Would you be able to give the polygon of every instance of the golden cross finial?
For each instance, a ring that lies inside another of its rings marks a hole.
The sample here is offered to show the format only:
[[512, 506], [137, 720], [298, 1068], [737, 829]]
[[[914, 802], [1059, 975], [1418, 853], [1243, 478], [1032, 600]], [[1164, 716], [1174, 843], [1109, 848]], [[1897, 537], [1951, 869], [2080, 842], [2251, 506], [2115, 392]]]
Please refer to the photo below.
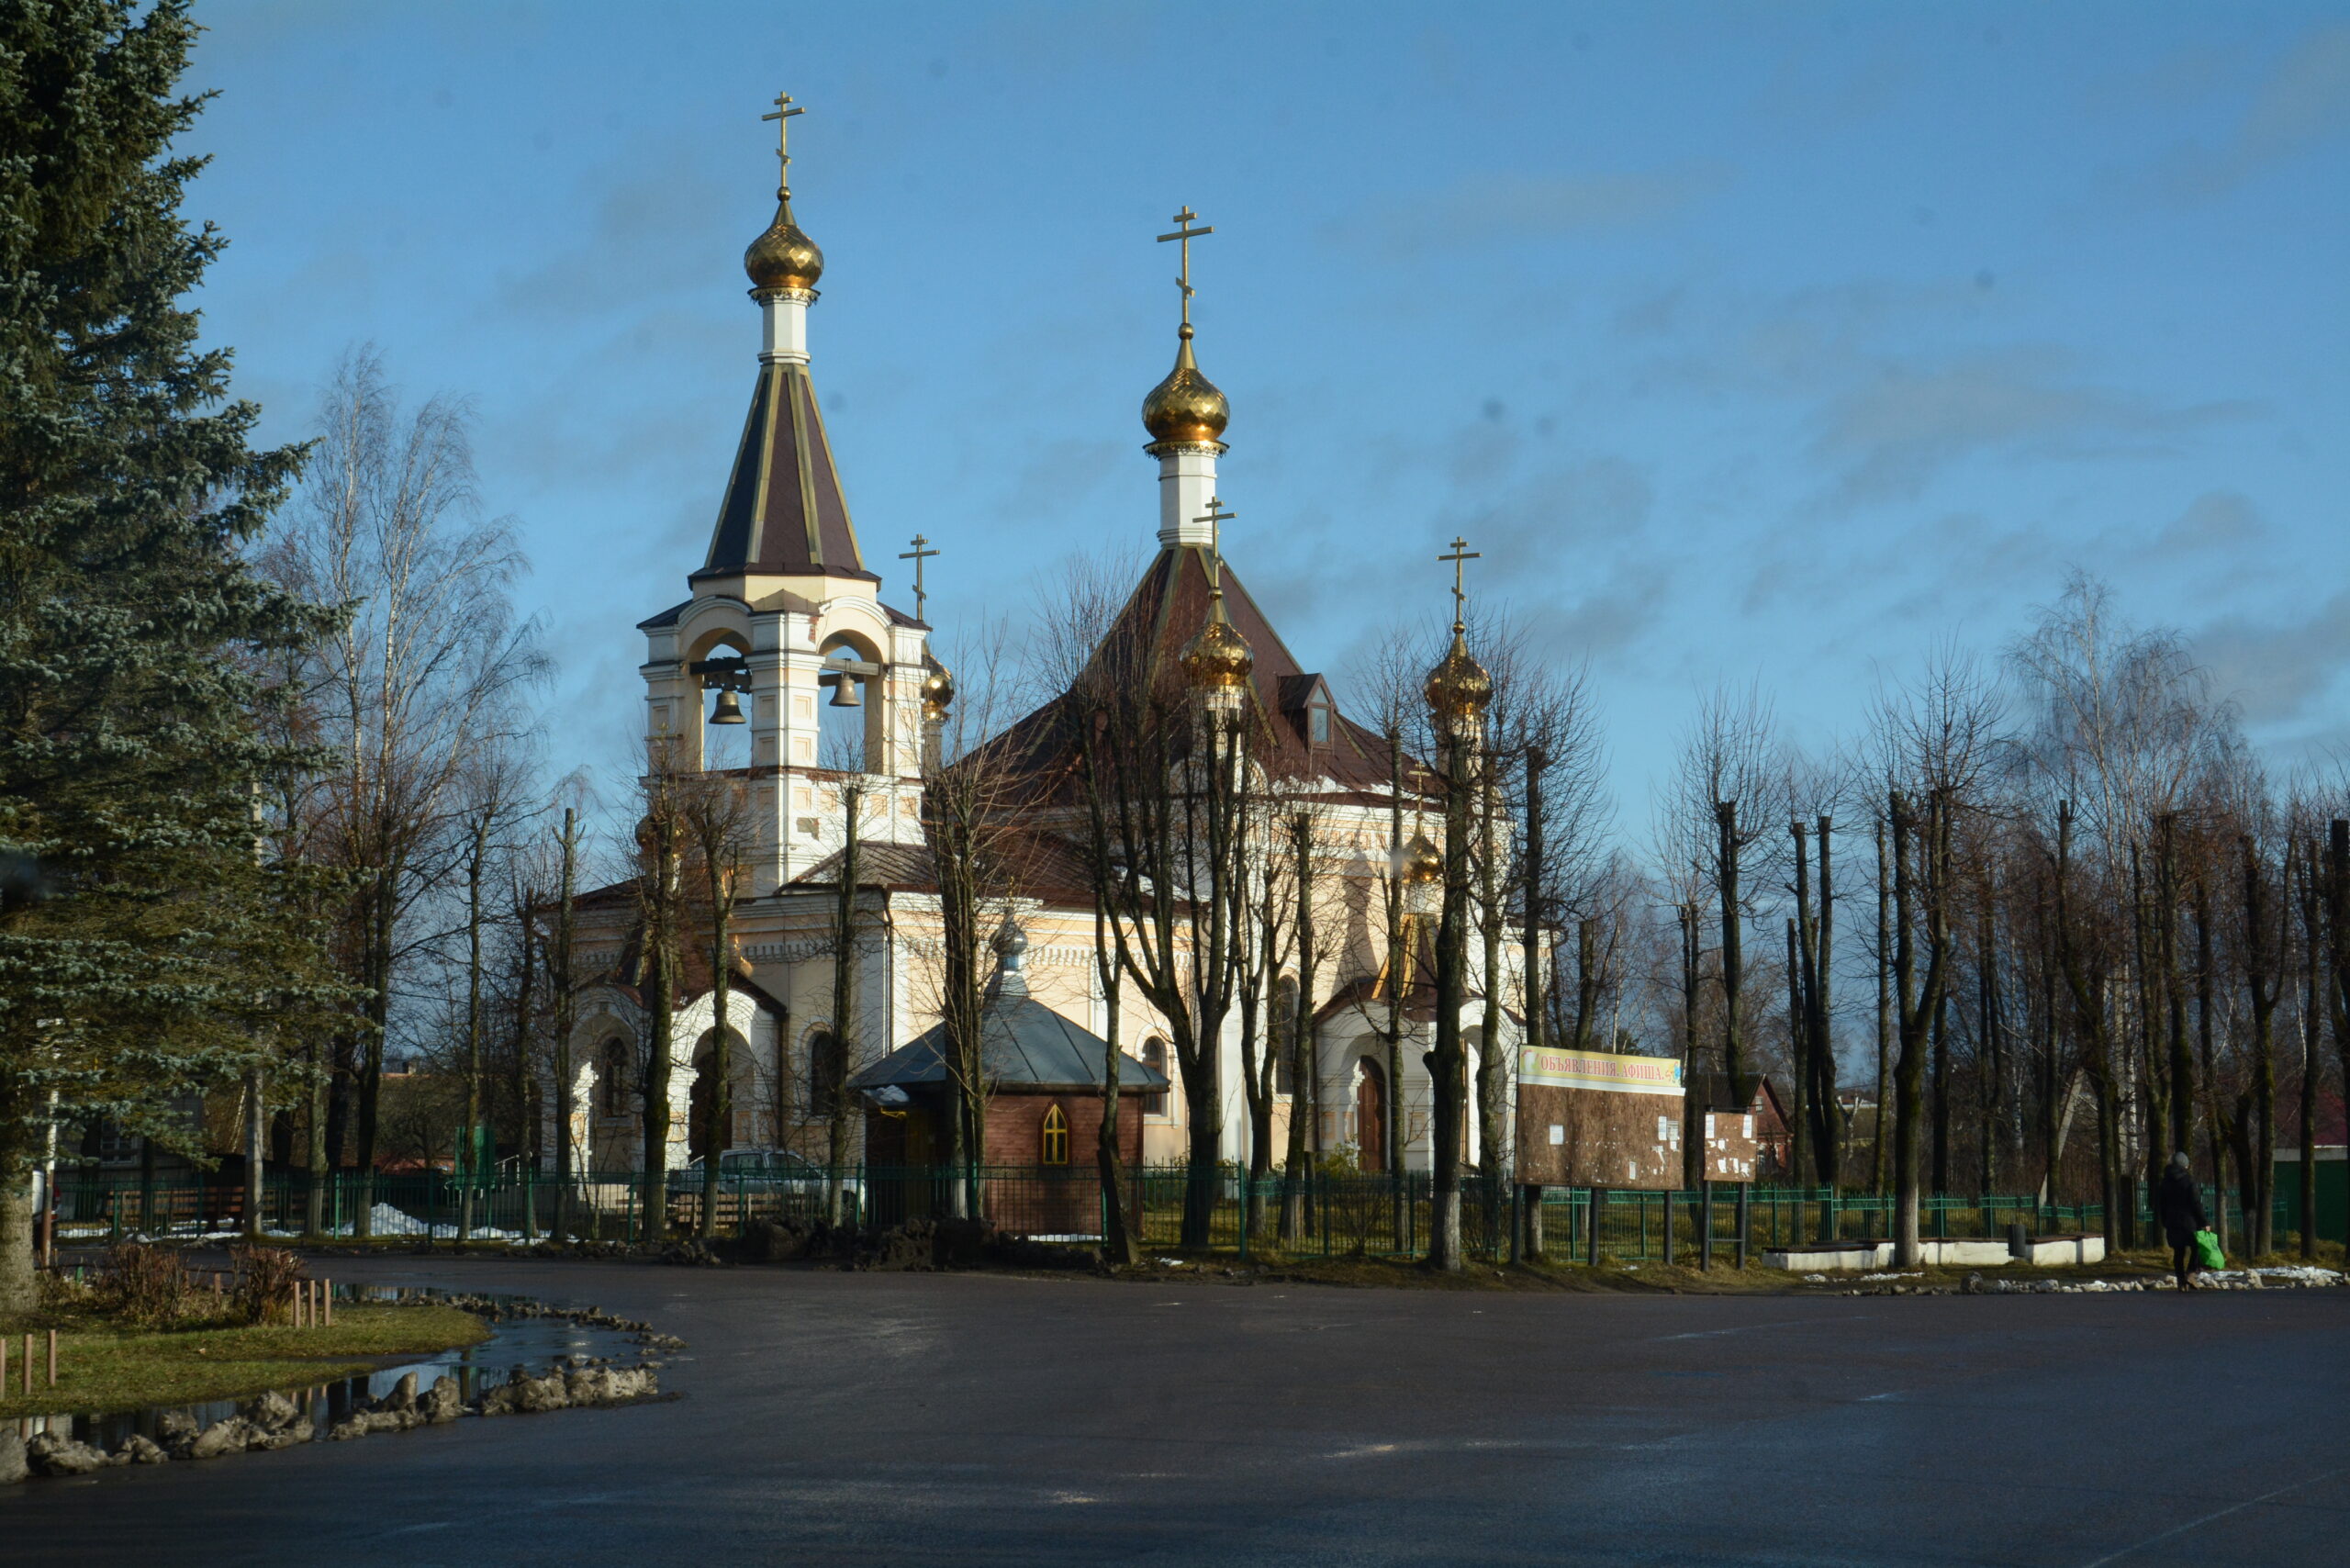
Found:
[[918, 533], [912, 541], [912, 548], [908, 552], [901, 553], [898, 558], [913, 560], [914, 564], [914, 590], [917, 601], [916, 619], [926, 622], [923, 564], [925, 560], [940, 554], [936, 548], [924, 548], [929, 543], [924, 536]]
[[804, 107], [794, 106], [788, 93], [779, 93], [773, 101], [777, 107], [776, 112], [761, 116], [763, 120], [778, 122], [779, 187], [788, 191], [788, 167], [789, 161], [788, 150], [788, 118], [806, 112]]
[[1220, 599], [1222, 594], [1221, 582], [1221, 524], [1235, 520], [1237, 514], [1224, 510], [1219, 498], [1211, 496], [1210, 511], [1194, 521], [1208, 523], [1211, 528], [1210, 577], [1212, 595]]
[[1481, 553], [1466, 551], [1466, 539], [1457, 536], [1452, 543], [1452, 553], [1437, 557], [1441, 561], [1448, 561], [1455, 565], [1455, 584], [1452, 591], [1456, 603], [1456, 616], [1453, 629], [1457, 634], [1465, 629], [1463, 566], [1466, 560], [1481, 558]]
[[1177, 280], [1182, 301], [1182, 323], [1188, 327], [1191, 297], [1195, 291], [1189, 282], [1189, 247], [1192, 239], [1215, 232], [1213, 226], [1192, 227], [1198, 217], [1187, 205], [1171, 218], [1180, 225], [1177, 231], [1158, 236], [1158, 242], [1181, 241], [1181, 270]]

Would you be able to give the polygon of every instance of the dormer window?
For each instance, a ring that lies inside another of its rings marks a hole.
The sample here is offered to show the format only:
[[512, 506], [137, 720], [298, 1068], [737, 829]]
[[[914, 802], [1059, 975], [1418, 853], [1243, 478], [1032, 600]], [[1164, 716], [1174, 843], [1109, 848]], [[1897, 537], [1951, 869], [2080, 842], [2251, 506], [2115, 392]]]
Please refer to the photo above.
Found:
[[1307, 706], [1307, 729], [1310, 745], [1326, 745], [1330, 741], [1331, 722], [1331, 706], [1326, 698], [1317, 693]]

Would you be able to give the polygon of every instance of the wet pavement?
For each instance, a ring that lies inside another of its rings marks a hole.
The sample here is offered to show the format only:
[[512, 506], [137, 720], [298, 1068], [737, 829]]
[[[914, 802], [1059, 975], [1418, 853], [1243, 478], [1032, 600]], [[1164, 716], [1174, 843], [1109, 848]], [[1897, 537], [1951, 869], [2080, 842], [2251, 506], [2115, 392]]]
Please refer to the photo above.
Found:
[[674, 1403], [458, 1423], [401, 1435], [0, 1489], [0, 1562], [663, 1563], [1842, 1564], [2335, 1564], [2350, 1528], [2350, 1289], [2101, 1296], [1726, 1298], [1485, 1294], [666, 1268], [634, 1264], [401, 1259], [337, 1267], [337, 1276], [521, 1294], [647, 1318], [691, 1347], [664, 1358]]

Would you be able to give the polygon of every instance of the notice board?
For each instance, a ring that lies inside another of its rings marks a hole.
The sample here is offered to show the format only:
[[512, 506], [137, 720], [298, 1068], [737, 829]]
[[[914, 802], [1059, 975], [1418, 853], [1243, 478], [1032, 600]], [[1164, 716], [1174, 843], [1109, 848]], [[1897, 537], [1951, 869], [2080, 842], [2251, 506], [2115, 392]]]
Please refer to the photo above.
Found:
[[1702, 1115], [1705, 1179], [1709, 1182], [1751, 1183], [1754, 1182], [1758, 1149], [1754, 1116], [1751, 1113], [1707, 1112]]
[[1686, 1101], [1679, 1058], [1525, 1047], [1520, 1050], [1517, 1178], [1520, 1183], [1667, 1191], [1682, 1185], [1682, 1124]]

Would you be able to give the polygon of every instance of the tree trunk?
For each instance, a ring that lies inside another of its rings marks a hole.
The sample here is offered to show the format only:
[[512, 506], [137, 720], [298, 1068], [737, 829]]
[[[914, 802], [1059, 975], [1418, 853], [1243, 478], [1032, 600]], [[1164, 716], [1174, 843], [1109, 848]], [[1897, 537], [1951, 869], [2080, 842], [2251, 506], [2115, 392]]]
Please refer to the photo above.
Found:
[[[1549, 759], [1540, 745], [1531, 745], [1526, 751], [1525, 845], [1523, 853], [1524, 923], [1522, 965], [1526, 1047], [1539, 1050], [1544, 1045], [1545, 998], [1542, 988], [1545, 976], [1541, 941], [1546, 845], [1541, 781]], [[1541, 1257], [1540, 1214], [1541, 1188], [1536, 1185], [1526, 1192], [1526, 1226], [1520, 1257], [1531, 1260]], [[1684, 1148], [1688, 1151], [1696, 1135], [1690, 1124], [1691, 1107], [1685, 1092], [1684, 1099]], [[1684, 1058], [1684, 1091], [1692, 1067]], [[1512, 1077], [1514, 1093], [1517, 1075]]]
[[862, 787], [844, 781], [839, 788], [845, 827], [845, 841], [834, 924], [835, 948], [833, 995], [833, 1047], [835, 1062], [830, 1079], [833, 1102], [829, 1109], [827, 1148], [827, 1214], [831, 1224], [840, 1226], [845, 1220], [845, 1170], [849, 1160], [852, 1102], [846, 1082], [856, 1058], [856, 896], [859, 874]]
[[1133, 1267], [1140, 1262], [1140, 1249], [1126, 1206], [1122, 1148], [1120, 1139], [1122, 1061], [1120, 976], [1105, 928], [1107, 914], [1104, 901], [1097, 897], [1095, 903], [1095, 948], [1097, 975], [1103, 991], [1106, 1051], [1101, 1117], [1096, 1153], [1104, 1221], [1103, 1255], [1112, 1267]]
[[[733, 1075], [729, 1016], [731, 1002], [733, 867], [724, 861], [724, 850], [714, 834], [704, 841], [704, 860], [711, 913], [711, 958], [713, 1012], [712, 1046], [704, 1070], [711, 1075], [711, 1084], [702, 1096], [706, 1123], [701, 1134], [705, 1149], [702, 1198], [698, 1216], [698, 1237], [706, 1243], [715, 1238], [717, 1212], [722, 1190], [722, 1154], [731, 1139]], [[711, 857], [713, 849], [721, 855], [720, 864], [712, 866]]]
[[1721, 971], [1724, 1009], [1722, 1061], [1732, 1095], [1740, 1104], [1746, 1102], [1747, 1089], [1741, 1027], [1742, 939], [1739, 886], [1740, 849], [1737, 823], [1737, 801], [1717, 801], [1717, 882], [1719, 904]]
[[576, 1111], [576, 1087], [571, 1036], [576, 1025], [575, 927], [576, 859], [578, 836], [576, 808], [565, 808], [561, 836], [560, 899], [554, 959], [554, 1011], [553, 1027], [554, 1117], [555, 1124], [555, 1171], [557, 1187], [554, 1218], [554, 1238], [559, 1246], [568, 1241], [572, 1228], [575, 1176], [574, 1119]]
[[38, 1308], [34, 1211], [28, 1169], [21, 1166], [0, 1173], [0, 1319], [28, 1317]]
[[[1930, 798], [1923, 837], [1915, 853], [1923, 863], [1925, 887], [1921, 901], [1912, 875], [1912, 821], [1908, 801], [1897, 790], [1888, 798], [1895, 882], [1895, 938], [1897, 1002], [1899, 1014], [1899, 1054], [1895, 1070], [1897, 1107], [1895, 1157], [1898, 1263], [1905, 1270], [1921, 1266], [1919, 1136], [1929, 1021], [1938, 1013], [1946, 974], [1947, 943], [1944, 911], [1948, 881], [1948, 805], [1939, 792]], [[1915, 939], [1917, 907], [1922, 902], [1929, 964], [1922, 987], [1916, 980]]]
[[368, 927], [361, 983], [368, 989], [362, 1057], [356, 1074], [357, 1165], [361, 1180], [354, 1216], [354, 1235], [363, 1239], [373, 1238], [375, 1175], [381, 1085], [390, 1000], [392, 945], [396, 929], [398, 867], [384, 867], [378, 869], [368, 904]]
[[265, 1135], [267, 1119], [264, 1092], [265, 1085], [263, 1071], [256, 1066], [244, 1074], [243, 1094], [245, 1114], [243, 1134], [245, 1167], [243, 1209], [241, 1229], [248, 1240], [257, 1243], [263, 1235], [263, 1213], [265, 1195]]
[[475, 1193], [479, 1174], [475, 1168], [478, 1154], [478, 1128], [481, 1117], [483, 878], [489, 818], [484, 815], [476, 819], [467, 860], [467, 997], [464, 1114], [454, 1167], [460, 1192], [457, 1245], [462, 1248], [471, 1239]]
[[2322, 879], [2314, 849], [2305, 857], [2294, 846], [2287, 853], [2300, 877], [2300, 896], [2304, 953], [2301, 1058], [2298, 1125], [2299, 1141], [2300, 1255], [2306, 1261], [2316, 1257], [2316, 1103], [2322, 1082], [2322, 1040], [2326, 988], [2322, 977]]
[[1428, 1060], [1432, 1083], [1432, 1201], [1428, 1264], [1437, 1271], [1457, 1271], [1464, 1266], [1460, 1183], [1465, 1114], [1465, 1047], [1459, 1016], [1465, 998], [1470, 893], [1469, 847], [1474, 745], [1468, 721], [1463, 720], [1446, 745], [1447, 782], [1442, 900], [1437, 943], [1435, 986], [1435, 1043]]
[[1887, 1170], [1886, 1131], [1890, 1118], [1890, 1106], [1887, 1098], [1891, 1023], [1892, 958], [1889, 904], [1891, 891], [1886, 854], [1886, 825], [1882, 816], [1875, 823], [1877, 936], [1874, 1086], [1876, 1102], [1872, 1143], [1872, 1193], [1881, 1197], [1886, 1190]]
[[1318, 1131], [1321, 1063], [1314, 1020], [1317, 970], [1316, 935], [1313, 896], [1313, 818], [1301, 811], [1291, 823], [1296, 909], [1294, 917], [1299, 969], [1293, 1013], [1287, 1035], [1292, 1102], [1284, 1163], [1279, 1238], [1285, 1247], [1292, 1247], [1304, 1235], [1309, 1125]]

